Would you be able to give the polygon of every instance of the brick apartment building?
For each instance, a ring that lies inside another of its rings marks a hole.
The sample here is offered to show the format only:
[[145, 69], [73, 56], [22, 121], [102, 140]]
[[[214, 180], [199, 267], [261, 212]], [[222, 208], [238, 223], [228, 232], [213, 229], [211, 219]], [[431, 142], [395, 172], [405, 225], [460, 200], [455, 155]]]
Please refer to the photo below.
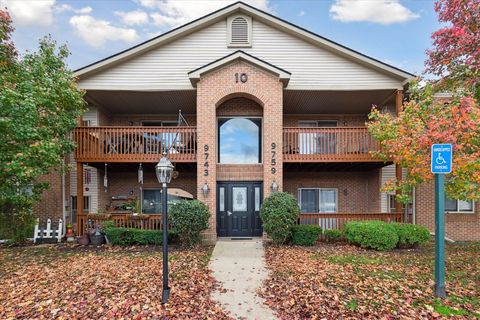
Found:
[[[434, 229], [434, 202], [433, 185], [427, 184], [415, 190], [414, 202], [405, 208], [395, 203], [394, 196], [380, 191], [382, 184], [389, 179], [402, 176], [402, 170], [391, 163], [384, 163], [370, 154], [380, 147], [368, 133], [364, 123], [373, 104], [385, 112], [400, 112], [406, 85], [414, 75], [381, 62], [240, 2], [226, 7], [122, 52], [77, 70], [79, 87], [86, 90], [85, 98], [89, 107], [73, 134], [78, 147], [68, 161], [73, 169], [64, 176], [51, 175], [47, 177], [52, 187], [38, 207], [39, 217], [62, 218], [75, 222], [80, 233], [88, 213], [108, 212], [118, 222], [126, 222], [131, 214], [125, 210], [124, 204], [134, 198], [139, 199], [148, 218], [143, 223], [154, 228], [160, 220], [160, 186], [155, 176], [154, 167], [166, 149], [178, 175], [169, 186], [169, 203], [181, 198], [197, 198], [209, 206], [211, 213], [210, 228], [206, 234], [207, 240], [214, 241], [219, 237], [260, 236], [262, 232], [259, 211], [262, 199], [276, 190], [288, 191], [298, 198], [303, 217], [317, 221], [325, 228], [334, 228], [348, 218], [406, 220]], [[447, 199], [446, 236], [456, 240], [480, 240], [480, 206], [476, 203]]]

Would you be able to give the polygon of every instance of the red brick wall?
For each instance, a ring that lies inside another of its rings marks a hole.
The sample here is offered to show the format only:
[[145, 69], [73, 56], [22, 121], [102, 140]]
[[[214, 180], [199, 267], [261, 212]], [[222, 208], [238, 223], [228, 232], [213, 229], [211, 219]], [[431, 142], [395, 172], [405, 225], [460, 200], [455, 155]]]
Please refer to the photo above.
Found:
[[334, 188], [338, 189], [338, 213], [357, 213], [380, 212], [379, 170], [369, 172], [284, 172], [284, 191], [292, 193], [298, 199], [298, 188]]
[[[447, 213], [445, 218], [446, 226], [446, 235], [447, 237], [456, 241], [480, 241], [480, 202], [476, 202], [474, 213]], [[435, 226], [435, 198], [434, 185], [433, 180], [421, 186], [416, 189], [415, 197], [416, 209], [416, 223], [427, 227], [430, 231], [434, 232]]]
[[[197, 85], [197, 111], [198, 163], [197, 169], [198, 173], [197, 186], [198, 194], [206, 181], [212, 191], [206, 198], [201, 197], [202, 201], [208, 205], [211, 213], [210, 228], [205, 234], [206, 241], [213, 242], [216, 238], [216, 157], [217, 152], [216, 127], [216, 116], [225, 114], [228, 110], [229, 114], [235, 112], [239, 115], [255, 115], [260, 114], [259, 108], [253, 105], [260, 105], [263, 110], [263, 156], [264, 162], [269, 164], [263, 170], [264, 195], [268, 196], [270, 192], [270, 186], [274, 180], [282, 182], [282, 163], [281, 152], [283, 113], [283, 85], [276, 76], [244, 62], [236, 62], [202, 76]], [[272, 143], [276, 144], [278, 152], [276, 159], [276, 172], [272, 174], [270, 163], [271, 159], [271, 148]], [[204, 175], [204, 145], [209, 147], [209, 168], [208, 176]], [[247, 73], [248, 81], [244, 83], [235, 83], [235, 73]], [[234, 110], [240, 104], [244, 109]]]
[[41, 177], [39, 181], [49, 183], [49, 189], [45, 190], [42, 195], [42, 200], [38, 202], [34, 209], [34, 212], [39, 219], [41, 225], [46, 225], [46, 221], [50, 218], [55, 225], [57, 224], [58, 220], [63, 218], [63, 214], [62, 207], [63, 204], [62, 199], [62, 178], [61, 174], [57, 173], [51, 173]]

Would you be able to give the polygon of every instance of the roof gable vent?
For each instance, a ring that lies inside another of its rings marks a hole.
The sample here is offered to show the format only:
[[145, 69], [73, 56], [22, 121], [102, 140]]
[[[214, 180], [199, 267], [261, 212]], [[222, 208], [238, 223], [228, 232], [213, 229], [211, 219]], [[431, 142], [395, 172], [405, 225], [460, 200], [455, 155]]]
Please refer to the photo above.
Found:
[[228, 28], [228, 47], [251, 47], [251, 18], [246, 16], [234, 16], [228, 18], [227, 24]]

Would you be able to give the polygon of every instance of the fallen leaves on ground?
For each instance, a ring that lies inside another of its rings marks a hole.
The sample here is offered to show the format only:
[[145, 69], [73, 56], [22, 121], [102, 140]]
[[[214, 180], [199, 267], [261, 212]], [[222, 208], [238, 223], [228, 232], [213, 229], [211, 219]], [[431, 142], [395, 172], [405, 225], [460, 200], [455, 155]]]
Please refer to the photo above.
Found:
[[433, 276], [434, 258], [433, 244], [414, 250], [398, 250], [387, 253], [369, 251], [346, 245], [320, 244], [312, 248], [266, 246], [266, 260], [271, 273], [259, 292], [266, 300], [266, 304], [276, 311], [282, 319], [336, 319], [340, 318], [405, 319], [429, 319], [447, 316], [451, 318], [480, 318], [480, 244], [449, 246], [447, 252], [447, 299], [443, 302], [433, 297], [434, 280]]
[[226, 319], [227, 315], [222, 310], [219, 305], [210, 299], [210, 294], [216, 285], [208, 269], [208, 262], [212, 248], [200, 247], [188, 250], [175, 250], [170, 253], [170, 282], [171, 292], [168, 304], [162, 306], [162, 260], [161, 247], [145, 247], [119, 248], [103, 247], [97, 250], [68, 246], [47, 246], [49, 247], [0, 248], [0, 319], [169, 319], [173, 318], [188, 319]]

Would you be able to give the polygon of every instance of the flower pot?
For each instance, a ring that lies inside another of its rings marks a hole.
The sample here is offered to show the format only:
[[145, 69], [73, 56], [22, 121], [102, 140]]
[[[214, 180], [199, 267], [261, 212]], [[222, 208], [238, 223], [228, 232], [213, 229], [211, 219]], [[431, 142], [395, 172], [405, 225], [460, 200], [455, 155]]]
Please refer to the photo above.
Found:
[[90, 241], [90, 240], [87, 234], [82, 235], [78, 240], [78, 243], [85, 246], [89, 245]]

